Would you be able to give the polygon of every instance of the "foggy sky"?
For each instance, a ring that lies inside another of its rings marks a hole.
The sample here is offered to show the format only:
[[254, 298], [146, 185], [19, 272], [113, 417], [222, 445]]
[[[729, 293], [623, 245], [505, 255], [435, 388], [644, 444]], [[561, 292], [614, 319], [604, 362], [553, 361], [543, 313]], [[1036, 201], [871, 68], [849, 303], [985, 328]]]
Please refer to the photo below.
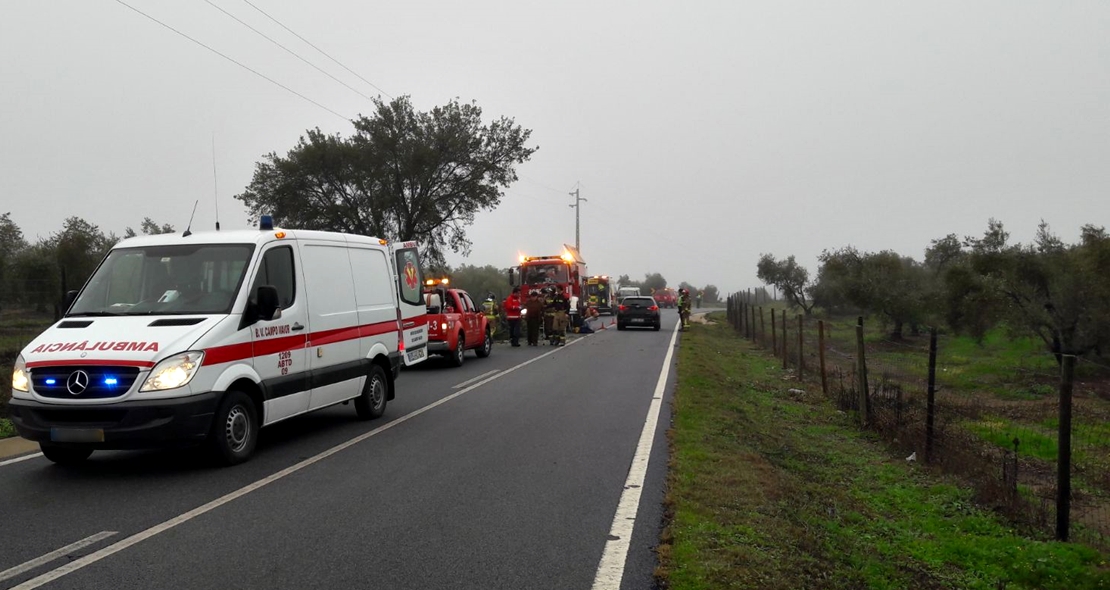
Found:
[[[397, 2], [251, 0], [392, 96], [408, 94], [421, 111], [455, 98], [481, 105], [488, 120], [505, 114], [532, 131], [537, 151], [496, 211], [481, 213], [469, 231], [473, 252], [448, 262], [510, 266], [519, 254], [550, 254], [575, 241], [571, 189], [581, 186], [582, 250], [592, 273], [641, 275], [660, 271], [673, 285], [683, 280], [732, 290], [756, 286], [755, 263], [761, 253], [794, 254], [815, 273], [817, 253], [850, 244], [865, 250], [891, 249], [920, 259], [929, 240], [949, 234], [980, 235], [991, 217], [1002, 219], [1015, 239], [1028, 241], [1042, 218], [1070, 242], [1084, 223], [1110, 224], [1110, 2], [662, 2], [405, 1]], [[0, 6], [0, 212], [9, 211], [31, 240], [58, 230], [64, 218], [75, 214], [118, 234], [146, 217], [184, 229], [195, 200], [201, 200], [192, 229], [211, 229], [217, 204], [223, 228], [245, 227], [247, 215], [233, 195], [243, 191], [263, 153], [285, 153], [307, 128], [350, 134], [350, 123], [255, 76], [110, 0], [5, 0]], [[125, 0], [136, 7], [349, 118], [372, 110], [372, 103], [320, 74], [201, 1]], [[369, 96], [380, 94], [238, 0], [212, 0]], [[218, 190], [214, 197], [212, 145], [214, 136]]]

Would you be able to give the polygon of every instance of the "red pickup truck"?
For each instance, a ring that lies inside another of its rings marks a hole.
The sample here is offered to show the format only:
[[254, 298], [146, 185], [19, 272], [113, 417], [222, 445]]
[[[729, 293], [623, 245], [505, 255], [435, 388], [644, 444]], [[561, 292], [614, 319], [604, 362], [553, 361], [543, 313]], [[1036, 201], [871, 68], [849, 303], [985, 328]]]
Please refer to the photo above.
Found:
[[464, 361], [466, 349], [474, 349], [477, 356], [481, 358], [488, 357], [493, 349], [492, 327], [483, 312], [463, 290], [447, 288], [445, 280], [437, 281], [429, 280], [424, 292], [427, 309], [428, 331], [428, 352], [449, 357], [455, 366], [461, 366]]

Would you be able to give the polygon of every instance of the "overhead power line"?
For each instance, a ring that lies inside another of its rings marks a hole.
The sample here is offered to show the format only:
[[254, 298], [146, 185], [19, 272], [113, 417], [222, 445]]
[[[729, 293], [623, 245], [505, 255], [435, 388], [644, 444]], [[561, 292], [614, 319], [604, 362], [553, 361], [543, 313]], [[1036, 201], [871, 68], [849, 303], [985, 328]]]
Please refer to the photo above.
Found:
[[288, 53], [362, 97], [368, 100], [373, 100], [371, 97], [364, 94], [357, 89], [344, 82], [325, 70], [324, 70], [284, 45], [270, 37], [210, 0], [205, 0], [206, 3], [238, 22], [255, 33]]
[[339, 61], [323, 50], [279, 21], [275, 18], [264, 11], [249, 0], [244, 0], [244, 2], [293, 35], [347, 71], [374, 88], [392, 100], [394, 98], [382, 89]]
[[349, 122], [351, 119], [304, 95], [263, 74], [194, 38], [121, 0], [115, 0], [116, 2], [198, 45], [267, 81], [316, 106], [328, 112]]

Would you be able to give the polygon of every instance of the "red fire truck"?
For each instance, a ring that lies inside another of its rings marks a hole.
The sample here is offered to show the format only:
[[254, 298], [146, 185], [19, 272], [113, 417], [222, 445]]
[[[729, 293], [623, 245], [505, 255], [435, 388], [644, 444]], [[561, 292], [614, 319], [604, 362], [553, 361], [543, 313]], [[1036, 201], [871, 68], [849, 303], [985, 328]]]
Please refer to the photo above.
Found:
[[425, 281], [424, 295], [427, 308], [428, 334], [428, 349], [429, 353], [447, 356], [455, 366], [462, 366], [466, 350], [473, 349], [479, 358], [488, 357], [492, 351], [493, 339], [491, 326], [481, 307], [475, 303], [465, 291], [448, 287], [449, 278], [437, 279], [429, 279]]
[[519, 266], [510, 270], [510, 278], [513, 285], [519, 285], [525, 297], [532, 289], [541, 291], [550, 286], [563, 293], [568, 300], [572, 297], [582, 297], [588, 273], [584, 261], [573, 247], [564, 245], [564, 253], [556, 256], [521, 256]]

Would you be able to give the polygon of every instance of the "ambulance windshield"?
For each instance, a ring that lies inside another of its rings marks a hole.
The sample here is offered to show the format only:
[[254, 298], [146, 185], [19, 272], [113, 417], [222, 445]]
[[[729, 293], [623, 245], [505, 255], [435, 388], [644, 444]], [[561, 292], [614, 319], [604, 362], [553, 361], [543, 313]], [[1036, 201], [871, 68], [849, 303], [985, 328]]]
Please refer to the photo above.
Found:
[[229, 313], [244, 277], [254, 246], [247, 244], [202, 244], [194, 245], [154, 246], [113, 250], [93, 275], [70, 310], [69, 316], [94, 315], [165, 315]]
[[566, 265], [561, 263], [553, 263], [549, 264], [539, 264], [527, 266], [524, 275], [524, 280], [525, 284], [531, 285], [564, 283], [568, 282], [568, 271]]

